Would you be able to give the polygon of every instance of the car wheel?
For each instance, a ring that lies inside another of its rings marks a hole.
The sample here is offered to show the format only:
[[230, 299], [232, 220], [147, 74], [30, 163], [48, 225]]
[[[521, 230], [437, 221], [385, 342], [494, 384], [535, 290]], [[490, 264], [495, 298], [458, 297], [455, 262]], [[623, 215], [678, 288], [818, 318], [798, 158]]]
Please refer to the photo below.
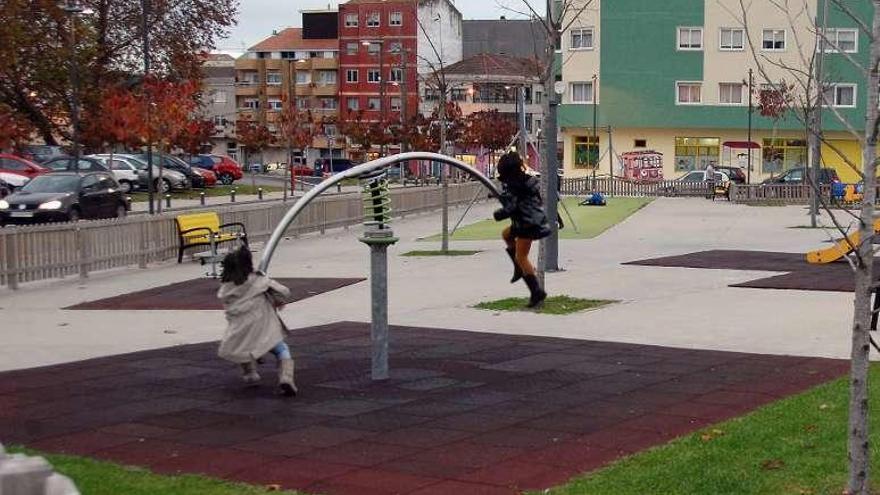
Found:
[[128, 194], [132, 191], [133, 187], [131, 182], [127, 181], [120, 181], [119, 183], [120, 187], [120, 191], [124, 194]]
[[231, 174], [227, 173], [225, 173], [220, 175], [219, 180], [223, 185], [232, 185], [234, 182], [234, 178]]
[[125, 218], [127, 215], [127, 210], [125, 206], [126, 205], [120, 204], [116, 207], [115, 218], [120, 218], [118, 219]]
[[167, 179], [162, 179], [161, 181], [160, 192], [164, 194], [170, 192], [172, 188], [171, 182]]
[[68, 221], [71, 222], [76, 222], [80, 220], [81, 216], [79, 210], [75, 208], [73, 208], [69, 211], [68, 216]]

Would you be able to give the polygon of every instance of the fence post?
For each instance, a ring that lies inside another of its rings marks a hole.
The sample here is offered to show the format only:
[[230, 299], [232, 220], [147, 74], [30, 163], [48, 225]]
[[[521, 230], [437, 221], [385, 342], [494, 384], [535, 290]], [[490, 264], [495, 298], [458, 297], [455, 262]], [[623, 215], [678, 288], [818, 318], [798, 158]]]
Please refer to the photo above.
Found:
[[141, 222], [138, 226], [139, 255], [139, 262], [138, 264], [139, 268], [143, 269], [147, 268], [147, 260], [148, 256], [147, 249], [147, 235], [146, 228], [147, 222]]
[[75, 238], [78, 252], [79, 266], [79, 275], [82, 280], [88, 278], [88, 256], [86, 252], [86, 245], [85, 236], [81, 228], [77, 227], [75, 230]]
[[17, 234], [5, 234], [5, 245], [7, 260], [7, 266], [8, 272], [7, 279], [7, 283], [11, 290], [15, 290], [18, 288], [19, 272], [19, 262], [17, 250]]
[[327, 202], [326, 198], [321, 201], [322, 215], [320, 231], [320, 234], [324, 235], [326, 231], [327, 221]]
[[200, 192], [200, 204], [201, 206], [205, 206], [206, 202], [205, 198], [206, 198], [205, 192]]

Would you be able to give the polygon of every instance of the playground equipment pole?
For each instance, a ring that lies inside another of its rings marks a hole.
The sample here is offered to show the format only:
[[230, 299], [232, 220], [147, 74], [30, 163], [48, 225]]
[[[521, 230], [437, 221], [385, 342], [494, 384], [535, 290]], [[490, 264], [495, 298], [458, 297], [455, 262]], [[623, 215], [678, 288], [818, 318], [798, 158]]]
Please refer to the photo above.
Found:
[[389, 370], [388, 357], [389, 353], [388, 302], [388, 287], [387, 248], [398, 241], [391, 229], [372, 229], [366, 231], [360, 241], [370, 247], [371, 316], [372, 314], [371, 329], [372, 355], [371, 379], [375, 381], [385, 380], [389, 379]]

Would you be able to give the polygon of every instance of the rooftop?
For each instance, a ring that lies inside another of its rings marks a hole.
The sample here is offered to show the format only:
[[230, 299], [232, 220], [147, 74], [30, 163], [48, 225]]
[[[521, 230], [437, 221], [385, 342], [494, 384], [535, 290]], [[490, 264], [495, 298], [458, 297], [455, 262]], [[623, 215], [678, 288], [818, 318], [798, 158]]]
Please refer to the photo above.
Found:
[[538, 78], [538, 64], [534, 59], [487, 53], [482, 53], [463, 60], [446, 68], [446, 75], [483, 75], [502, 78], [511, 77]]
[[338, 39], [303, 39], [302, 35], [303, 31], [301, 28], [286, 28], [267, 38], [255, 45], [249, 48], [249, 51], [255, 52], [265, 52], [287, 50], [338, 50]]

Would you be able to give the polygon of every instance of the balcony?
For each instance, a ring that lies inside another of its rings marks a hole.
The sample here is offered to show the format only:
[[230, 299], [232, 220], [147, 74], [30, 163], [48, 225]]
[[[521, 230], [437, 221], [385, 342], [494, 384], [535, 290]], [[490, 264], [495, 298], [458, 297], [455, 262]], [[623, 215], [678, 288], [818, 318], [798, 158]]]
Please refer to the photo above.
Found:
[[235, 68], [238, 70], [259, 70], [262, 60], [258, 59], [237, 59], [235, 62]]
[[324, 85], [318, 84], [312, 89], [312, 93], [314, 96], [323, 97], [336, 96], [338, 93], [338, 86], [335, 84], [328, 84]]
[[310, 60], [311, 68], [314, 70], [334, 70], [338, 69], [339, 65], [339, 60], [336, 58], [331, 59], [323, 58], [314, 58]]
[[259, 84], [255, 83], [252, 84], [248, 83], [237, 83], [236, 88], [236, 96], [258, 96], [259, 94], [260, 88]]

